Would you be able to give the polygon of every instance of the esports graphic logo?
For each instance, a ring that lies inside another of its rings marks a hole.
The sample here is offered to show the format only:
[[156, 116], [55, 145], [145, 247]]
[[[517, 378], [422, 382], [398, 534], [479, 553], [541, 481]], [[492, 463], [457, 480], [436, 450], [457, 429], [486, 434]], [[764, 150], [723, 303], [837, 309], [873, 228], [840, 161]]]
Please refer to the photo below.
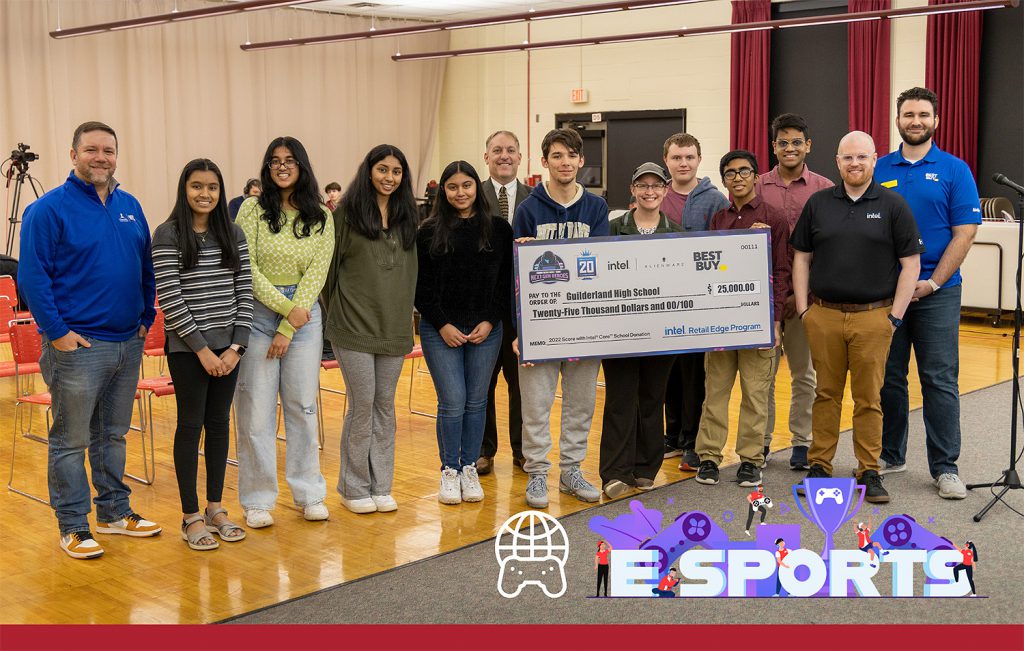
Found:
[[566, 591], [564, 566], [568, 556], [568, 541], [566, 531], [557, 520], [548, 514], [537, 511], [524, 511], [514, 515], [503, 523], [495, 540], [495, 556], [501, 568], [497, 583], [498, 591], [503, 597], [512, 598], [518, 596], [527, 585], [538, 585], [543, 593], [550, 598], [561, 597]]
[[550, 251], [545, 251], [542, 255], [535, 260], [532, 269], [529, 273], [529, 283], [532, 284], [540, 283], [545, 284], [553, 284], [557, 282], [568, 282], [570, 278], [570, 274], [561, 258]]

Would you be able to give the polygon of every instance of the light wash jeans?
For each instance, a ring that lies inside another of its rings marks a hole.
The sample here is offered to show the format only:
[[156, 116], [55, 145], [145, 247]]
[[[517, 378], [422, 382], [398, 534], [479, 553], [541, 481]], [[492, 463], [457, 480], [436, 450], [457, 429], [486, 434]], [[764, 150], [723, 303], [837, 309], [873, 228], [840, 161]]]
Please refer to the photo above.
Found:
[[92, 345], [67, 352], [58, 351], [44, 336], [40, 364], [43, 377], [51, 394], [53, 421], [48, 440], [48, 477], [50, 504], [55, 511], [61, 535], [89, 530], [90, 496], [89, 479], [85, 467], [85, 452], [87, 448], [93, 484], [97, 492], [95, 500], [98, 522], [114, 522], [133, 512], [129, 504], [130, 489], [123, 481], [126, 452], [125, 436], [130, 426], [144, 342], [144, 338], [134, 337], [124, 342], [110, 342], [84, 337]]
[[340, 445], [341, 465], [337, 490], [345, 499], [354, 500], [391, 494], [394, 470], [394, 453], [396, 424], [394, 402], [396, 388], [404, 362], [404, 356], [392, 356], [360, 352], [332, 345], [342, 373], [347, 394], [347, 405]]
[[[318, 443], [317, 399], [323, 338], [321, 312], [318, 304], [313, 305], [309, 322], [296, 331], [284, 356], [280, 359], [267, 359], [266, 355], [282, 317], [255, 300], [252, 331], [246, 353], [240, 363], [235, 399], [239, 463], [239, 500], [244, 509], [272, 510], [278, 495], [277, 466], [277, 399], [279, 394], [283, 410], [286, 442], [285, 476], [295, 503], [302, 507], [323, 502], [326, 496], [326, 482], [320, 470]], [[277, 289], [290, 298], [294, 293], [296, 286], [284, 286]]]
[[[438, 397], [438, 414], [436, 429], [442, 471], [446, 467], [460, 471], [465, 466], [474, 464], [479, 457], [484, 433], [489, 384], [502, 341], [502, 323], [498, 324], [481, 344], [466, 343], [457, 347], [449, 347], [435, 328], [424, 319], [420, 323], [420, 335], [424, 354]], [[459, 327], [460, 331], [468, 336], [473, 327]]]

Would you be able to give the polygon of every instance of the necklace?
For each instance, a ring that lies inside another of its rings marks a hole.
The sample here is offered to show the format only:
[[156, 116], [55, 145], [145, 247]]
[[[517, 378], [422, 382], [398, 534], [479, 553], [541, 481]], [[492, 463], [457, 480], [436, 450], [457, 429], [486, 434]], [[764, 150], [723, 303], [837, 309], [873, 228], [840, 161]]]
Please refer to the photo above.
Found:
[[206, 239], [208, 232], [209, 231], [194, 231], [198, 238], [199, 238], [201, 245], [205, 245]]

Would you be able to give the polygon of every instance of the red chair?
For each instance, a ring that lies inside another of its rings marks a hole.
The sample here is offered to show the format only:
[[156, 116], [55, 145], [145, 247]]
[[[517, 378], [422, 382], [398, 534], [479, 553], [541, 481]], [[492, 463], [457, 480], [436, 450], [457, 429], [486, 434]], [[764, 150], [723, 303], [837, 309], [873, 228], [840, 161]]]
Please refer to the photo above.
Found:
[[[148, 329], [144, 347], [144, 357], [160, 357], [160, 375], [152, 378], [145, 378], [145, 360], [141, 363], [140, 378], [137, 385], [140, 420], [139, 432], [142, 438], [144, 472], [142, 477], [130, 474], [126, 472], [125, 476], [147, 485], [152, 485], [155, 480], [155, 443], [153, 409], [153, 398], [160, 398], [174, 395], [175, 391], [171, 378], [163, 375], [165, 354], [165, 317], [163, 311], [157, 306], [154, 324]], [[149, 445], [148, 460], [146, 453], [147, 437]]]
[[[15, 400], [15, 411], [10, 471], [7, 486], [8, 490], [36, 501], [48, 505], [50, 501], [13, 486], [16, 455], [16, 442], [22, 437], [46, 444], [48, 439], [31, 432], [32, 405], [44, 406], [46, 410], [46, 426], [48, 432], [50, 425], [50, 415], [51, 397], [49, 393], [24, 394], [18, 390]], [[33, 365], [38, 373], [38, 361], [41, 355], [41, 337], [33, 320], [15, 320], [10, 325], [11, 343], [16, 373]], [[27, 419], [24, 408], [28, 404], [28, 414]]]
[[[15, 279], [9, 275], [0, 275], [0, 296], [7, 296], [10, 300], [12, 305], [17, 305], [18, 299], [17, 289]], [[17, 319], [27, 319], [32, 317], [29, 311], [18, 311], [16, 315]]]
[[[146, 340], [144, 344], [144, 357], [160, 357], [159, 372], [162, 376], [164, 372], [165, 352], [164, 348], [165, 344], [165, 315], [161, 309], [157, 306], [156, 314], [154, 322], [147, 332]], [[143, 363], [140, 373], [140, 377], [145, 377], [145, 366]]]
[[[32, 392], [31, 376], [40, 373], [39, 360], [40, 352], [36, 352], [33, 358], [31, 350], [25, 354], [14, 357], [13, 361], [0, 361], [0, 378], [9, 377], [15, 377], [16, 394], [21, 395], [26, 395]], [[10, 335], [13, 325], [17, 320], [11, 302], [6, 296], [0, 296], [0, 329], [7, 337], [7, 341], [11, 341]], [[33, 321], [27, 320], [32, 323], [32, 328], [35, 332], [35, 325]], [[36, 333], [36, 337], [40, 336]]]
[[414, 360], [411, 370], [410, 375], [408, 402], [408, 407], [411, 414], [421, 415], [431, 418], [437, 418], [436, 414], [420, 411], [413, 408], [412, 400], [416, 375], [420, 373], [429, 373], [421, 369], [419, 360], [424, 357], [421, 345], [417, 344], [413, 348], [411, 352], [405, 355], [404, 359], [409, 360]]

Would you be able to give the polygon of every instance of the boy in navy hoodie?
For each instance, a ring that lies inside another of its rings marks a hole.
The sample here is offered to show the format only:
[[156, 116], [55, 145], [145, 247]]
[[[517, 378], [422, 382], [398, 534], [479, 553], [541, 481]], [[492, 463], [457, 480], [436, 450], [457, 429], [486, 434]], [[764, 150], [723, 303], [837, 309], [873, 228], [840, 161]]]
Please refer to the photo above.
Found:
[[[547, 508], [547, 474], [551, 466], [548, 455], [552, 447], [550, 415], [559, 373], [562, 377], [562, 408], [559, 446], [560, 456], [560, 490], [586, 502], [597, 502], [601, 492], [583, 477], [580, 466], [586, 455], [587, 442], [596, 399], [596, 380], [600, 366], [600, 359], [571, 360], [524, 365], [520, 370], [519, 381], [522, 398], [524, 470], [530, 475], [525, 499], [531, 508]], [[542, 141], [542, 165], [549, 170], [549, 180], [535, 188], [516, 210], [513, 225], [515, 237], [519, 243], [535, 239], [551, 240], [605, 236], [609, 234], [608, 207], [603, 199], [585, 190], [575, 179], [583, 163], [581, 136], [573, 129], [556, 129], [549, 132]], [[518, 339], [513, 346], [518, 356]]]

